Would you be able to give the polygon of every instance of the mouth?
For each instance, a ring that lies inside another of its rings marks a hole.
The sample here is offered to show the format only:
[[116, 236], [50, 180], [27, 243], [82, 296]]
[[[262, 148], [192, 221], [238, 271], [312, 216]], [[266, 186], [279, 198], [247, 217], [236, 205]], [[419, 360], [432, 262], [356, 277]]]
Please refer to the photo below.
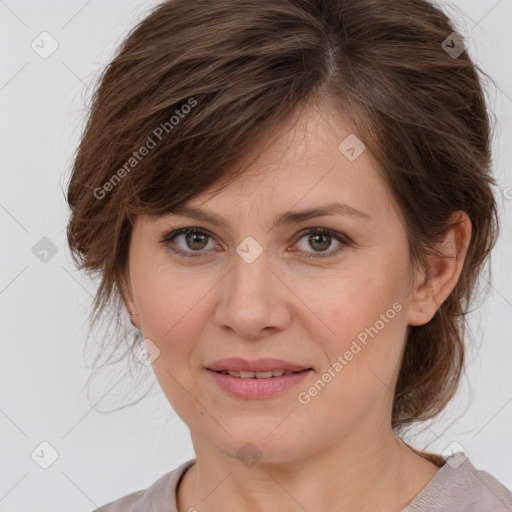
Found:
[[291, 371], [278, 369], [274, 370], [261, 372], [245, 371], [223, 370], [220, 371], [209, 369], [211, 371], [221, 374], [225, 375], [229, 375], [236, 378], [247, 379], [264, 379], [275, 378], [280, 377], [284, 375], [291, 375], [310, 371], [313, 368], [307, 368], [303, 370], [297, 371]]
[[215, 362], [205, 367], [219, 389], [231, 396], [240, 399], [267, 399], [281, 394], [297, 386], [315, 372], [313, 368], [278, 359], [270, 358], [251, 361], [239, 358], [226, 358]]
[[311, 370], [312, 368], [308, 366], [276, 358], [262, 358], [255, 360], [248, 360], [238, 357], [231, 357], [218, 360], [206, 366], [206, 369], [220, 373], [225, 372], [233, 377], [248, 378], [266, 378], [279, 377], [285, 374], [289, 374], [301, 372], [305, 370]]

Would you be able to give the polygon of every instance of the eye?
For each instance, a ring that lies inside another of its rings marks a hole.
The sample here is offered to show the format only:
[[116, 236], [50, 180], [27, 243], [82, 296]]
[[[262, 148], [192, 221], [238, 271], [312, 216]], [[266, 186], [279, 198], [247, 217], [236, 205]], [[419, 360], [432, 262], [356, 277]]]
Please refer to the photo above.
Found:
[[[208, 231], [198, 228], [181, 228], [165, 235], [161, 242], [164, 245], [169, 246], [172, 251], [181, 257], [190, 258], [203, 257], [207, 255], [207, 251], [203, 250], [208, 248], [213, 249], [220, 247], [213, 240], [212, 236]], [[346, 247], [350, 245], [351, 241], [347, 236], [325, 228], [310, 228], [301, 232], [299, 241], [308, 236], [306, 243], [317, 251], [303, 256], [306, 258], [318, 258], [331, 257], [338, 254]], [[333, 239], [338, 242], [338, 246], [335, 250], [327, 251], [332, 244]], [[182, 238], [182, 245], [176, 242]], [[300, 251], [307, 252], [307, 248]]]
[[[175, 241], [182, 237], [185, 247], [178, 245], [178, 249], [170, 248], [177, 254], [184, 257], [202, 257], [205, 251], [202, 250], [208, 246], [208, 238], [212, 239], [211, 235], [208, 232], [198, 228], [183, 228], [166, 234], [162, 242], [164, 245], [177, 245]], [[200, 254], [189, 254], [195, 252]], [[213, 244], [215, 248], [217, 244]]]
[[311, 247], [316, 248], [321, 253], [325, 252], [332, 244], [333, 239], [337, 241], [339, 245], [336, 249], [330, 251], [325, 255], [312, 253], [304, 256], [307, 258], [317, 258], [330, 257], [339, 253], [347, 246], [350, 244], [347, 236], [338, 233], [325, 228], [309, 228], [309, 229], [301, 233], [301, 239], [307, 237], [307, 243]]

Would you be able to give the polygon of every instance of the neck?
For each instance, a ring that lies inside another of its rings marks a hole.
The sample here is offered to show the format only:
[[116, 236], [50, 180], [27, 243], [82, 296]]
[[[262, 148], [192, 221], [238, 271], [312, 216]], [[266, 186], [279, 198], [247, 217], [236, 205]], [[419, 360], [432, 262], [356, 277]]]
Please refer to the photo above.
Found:
[[415, 453], [394, 436], [391, 429], [369, 437], [362, 427], [335, 445], [326, 446], [312, 454], [304, 453], [292, 460], [269, 462], [263, 459], [253, 466], [248, 467], [235, 457], [230, 457], [197, 437], [193, 438], [196, 455], [196, 464], [186, 473], [178, 490], [178, 510], [182, 512], [196, 509], [202, 512], [233, 512], [241, 510], [250, 510], [256, 512], [286, 510], [301, 512], [312, 510], [320, 512], [336, 510], [367, 512], [378, 510], [382, 512], [396, 512], [404, 508], [431, 479], [439, 468]]

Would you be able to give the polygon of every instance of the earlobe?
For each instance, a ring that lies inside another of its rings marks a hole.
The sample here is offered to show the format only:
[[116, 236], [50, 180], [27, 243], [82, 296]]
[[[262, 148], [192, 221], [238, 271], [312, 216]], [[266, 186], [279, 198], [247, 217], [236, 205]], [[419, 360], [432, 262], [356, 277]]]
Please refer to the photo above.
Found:
[[139, 320], [136, 307], [133, 298], [131, 283], [128, 275], [125, 275], [121, 281], [120, 286], [120, 291], [122, 300], [126, 308], [131, 324], [136, 328], [140, 329]]
[[133, 327], [138, 328], [136, 329], [141, 329], [140, 325], [139, 324], [138, 314], [135, 312], [130, 312], [130, 321]]
[[428, 258], [428, 274], [413, 291], [407, 317], [408, 324], [415, 326], [423, 325], [429, 322], [434, 316], [436, 312], [454, 289], [459, 279], [465, 260], [471, 237], [472, 229], [471, 222], [467, 214], [461, 211], [454, 214], [452, 218], [456, 223], [447, 233], [444, 240], [437, 248], [440, 254]]

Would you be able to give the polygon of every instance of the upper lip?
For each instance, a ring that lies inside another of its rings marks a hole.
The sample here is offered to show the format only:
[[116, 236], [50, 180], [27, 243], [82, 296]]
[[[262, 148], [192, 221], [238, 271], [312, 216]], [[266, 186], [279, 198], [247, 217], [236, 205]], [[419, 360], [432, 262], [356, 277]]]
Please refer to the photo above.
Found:
[[242, 371], [263, 372], [275, 370], [293, 371], [294, 372], [310, 369], [310, 367], [275, 358], [263, 358], [252, 361], [237, 357], [226, 358], [220, 359], [207, 366], [208, 369], [216, 371], [222, 371], [226, 370], [231, 371]]

